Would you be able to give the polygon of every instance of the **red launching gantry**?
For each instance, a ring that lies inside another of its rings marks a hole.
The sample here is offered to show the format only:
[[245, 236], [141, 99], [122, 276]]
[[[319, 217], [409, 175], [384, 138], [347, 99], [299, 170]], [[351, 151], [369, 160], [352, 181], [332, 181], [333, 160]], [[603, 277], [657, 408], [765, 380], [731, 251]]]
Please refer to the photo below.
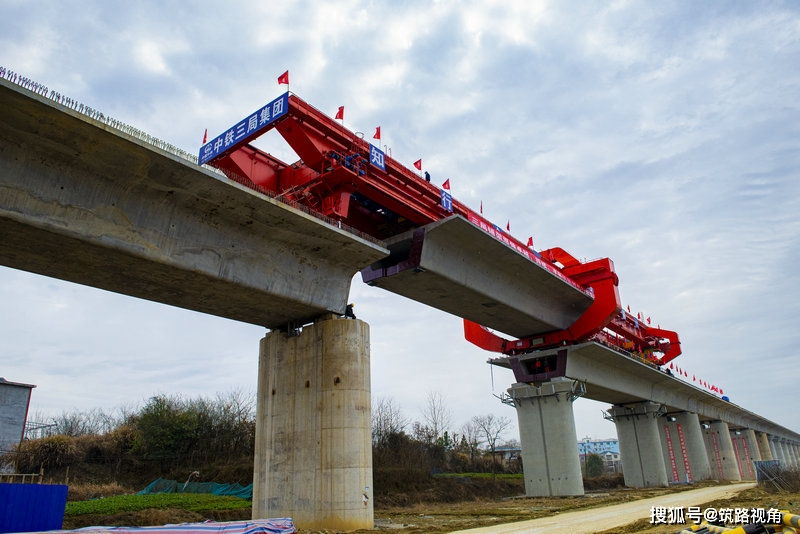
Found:
[[[288, 91], [201, 147], [198, 162], [218, 168], [232, 179], [268, 195], [296, 204], [381, 240], [389, 238], [455, 215], [460, 216], [567, 283], [592, 296], [593, 301], [586, 311], [568, 328], [511, 340], [504, 339], [478, 324], [464, 319], [465, 339], [482, 348], [510, 355], [592, 340], [642, 355], [659, 366], [670, 361], [681, 353], [677, 333], [653, 327], [623, 312], [617, 288], [618, 280], [611, 260], [606, 258], [582, 263], [561, 248], [533, 251], [458, 201], [443, 202], [443, 191], [365, 140], [362, 134], [353, 132]], [[276, 129], [300, 158], [295, 163], [287, 163], [249, 144], [256, 138]]]

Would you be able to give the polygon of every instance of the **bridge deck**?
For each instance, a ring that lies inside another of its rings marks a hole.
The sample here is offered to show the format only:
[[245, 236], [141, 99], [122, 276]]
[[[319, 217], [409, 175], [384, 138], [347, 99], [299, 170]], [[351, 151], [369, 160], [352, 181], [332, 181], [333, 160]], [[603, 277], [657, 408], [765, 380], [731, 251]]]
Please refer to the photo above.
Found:
[[361, 272], [365, 282], [516, 337], [524, 337], [567, 328], [592, 304], [592, 297], [485, 232], [459, 215], [453, 216], [384, 241], [393, 254]]
[[[527, 354], [519, 357], [521, 361], [539, 359], [562, 352], [566, 354], [565, 362], [558, 374], [586, 383], [585, 397], [592, 400], [619, 405], [635, 404], [647, 400], [663, 404], [668, 412], [680, 412], [685, 411], [697, 413], [701, 420], [723, 420], [733, 427], [749, 428], [775, 435], [800, 439], [800, 435], [773, 422], [667, 373], [596, 342], [590, 342], [577, 345]], [[512, 369], [513, 357], [491, 359], [489, 363]]]
[[328, 311], [343, 313], [353, 275], [361, 268], [389, 254], [383, 247], [324, 223], [307, 214], [230, 181], [217, 174], [41, 96], [0, 79], [0, 236], [0, 264], [10, 267], [271, 328], [285, 327], [288, 322], [307, 322]]

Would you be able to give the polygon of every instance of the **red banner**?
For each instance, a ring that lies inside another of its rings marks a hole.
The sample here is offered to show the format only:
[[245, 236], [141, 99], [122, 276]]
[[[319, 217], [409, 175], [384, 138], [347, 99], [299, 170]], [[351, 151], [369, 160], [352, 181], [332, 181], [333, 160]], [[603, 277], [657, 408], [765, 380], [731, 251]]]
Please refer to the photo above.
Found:
[[722, 480], [724, 479], [721, 458], [717, 436], [715, 431], [711, 431], [711, 435], [713, 444], [714, 451], [718, 472], [719, 479]]
[[664, 425], [665, 436], [673, 475], [673, 482], [679, 482], [679, 474], [677, 468], [673, 446], [671, 438], [670, 430], [668, 425]]
[[685, 471], [687, 478], [687, 484], [693, 481], [690, 463], [689, 462], [685, 440], [683, 430], [681, 424], [677, 423], [676, 425], [679, 438], [679, 441], [683, 458]]
[[747, 441], [745, 436], [743, 436], [742, 441], [745, 457], [747, 464], [749, 473], [751, 478], [756, 478], [753, 469], [753, 465], [750, 459], [749, 451], [747, 445]]

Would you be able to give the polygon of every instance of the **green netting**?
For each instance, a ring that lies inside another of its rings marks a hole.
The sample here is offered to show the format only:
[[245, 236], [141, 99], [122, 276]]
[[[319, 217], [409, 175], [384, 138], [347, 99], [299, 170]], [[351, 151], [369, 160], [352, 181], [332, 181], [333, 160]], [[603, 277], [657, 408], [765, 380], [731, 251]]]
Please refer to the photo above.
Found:
[[168, 480], [160, 478], [154, 481], [137, 494], [176, 493], [208, 493], [219, 495], [234, 496], [249, 500], [252, 499], [252, 484], [244, 486], [237, 483], [231, 484], [223, 484], [212, 482], [195, 482], [181, 483], [174, 480]]

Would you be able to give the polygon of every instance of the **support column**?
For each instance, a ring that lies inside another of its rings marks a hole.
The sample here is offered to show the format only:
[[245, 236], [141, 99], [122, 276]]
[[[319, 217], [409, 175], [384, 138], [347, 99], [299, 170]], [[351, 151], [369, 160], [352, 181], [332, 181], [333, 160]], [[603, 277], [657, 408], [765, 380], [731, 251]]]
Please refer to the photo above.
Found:
[[785, 467], [785, 463], [782, 456], [782, 452], [779, 446], [778, 441], [778, 437], [774, 435], [770, 437], [770, 446], [772, 453], [774, 459], [780, 462], [780, 467]]
[[[680, 482], [686, 482], [690, 483], [711, 479], [712, 474], [703, 439], [702, 430], [697, 413], [681, 412], [665, 418], [666, 424], [670, 424], [673, 447], [679, 468]], [[669, 477], [671, 469], [671, 459], [666, 457], [665, 462]], [[680, 470], [681, 459], [683, 464], [683, 470]], [[665, 431], [662, 437], [666, 437]], [[674, 418], [674, 422], [669, 420]]]
[[370, 372], [369, 325], [362, 321], [327, 315], [294, 336], [274, 330], [261, 340], [257, 408], [252, 518], [292, 517], [297, 528], [305, 530], [352, 530], [373, 528]]
[[768, 435], [764, 432], [757, 432], [756, 435], [760, 453], [762, 460], [774, 460], [770, 447]]
[[704, 428], [704, 439], [709, 460], [714, 476], [721, 480], [740, 481], [741, 477], [730, 434], [727, 423], [720, 421], [715, 421], [707, 423], [708, 428]]
[[778, 438], [775, 442], [775, 447], [780, 449], [781, 465], [784, 469], [791, 469], [793, 466], [792, 459], [789, 455], [789, 451], [786, 447], [786, 440], [782, 438]]
[[576, 381], [562, 378], [556, 378], [537, 386], [521, 383], [514, 384], [508, 391], [515, 404], [518, 417], [526, 495], [531, 497], [546, 496], [572, 496], [584, 494], [572, 404], [575, 399], [574, 392]]
[[668, 486], [668, 480], [664, 462], [658, 425], [658, 417], [660, 413], [660, 404], [646, 401], [635, 405], [625, 406], [613, 406], [609, 412], [610, 418], [615, 422], [620, 448], [620, 454], [626, 486], [636, 488]]
[[782, 438], [781, 443], [781, 447], [783, 450], [783, 457], [786, 458], [786, 467], [792, 469], [797, 467], [797, 458], [795, 458], [794, 452], [791, 445], [788, 440]]
[[758, 450], [754, 433], [752, 429], [742, 428], [730, 431], [731, 438], [740, 473], [742, 480], [756, 480], [755, 465], [752, 463], [761, 459]]

